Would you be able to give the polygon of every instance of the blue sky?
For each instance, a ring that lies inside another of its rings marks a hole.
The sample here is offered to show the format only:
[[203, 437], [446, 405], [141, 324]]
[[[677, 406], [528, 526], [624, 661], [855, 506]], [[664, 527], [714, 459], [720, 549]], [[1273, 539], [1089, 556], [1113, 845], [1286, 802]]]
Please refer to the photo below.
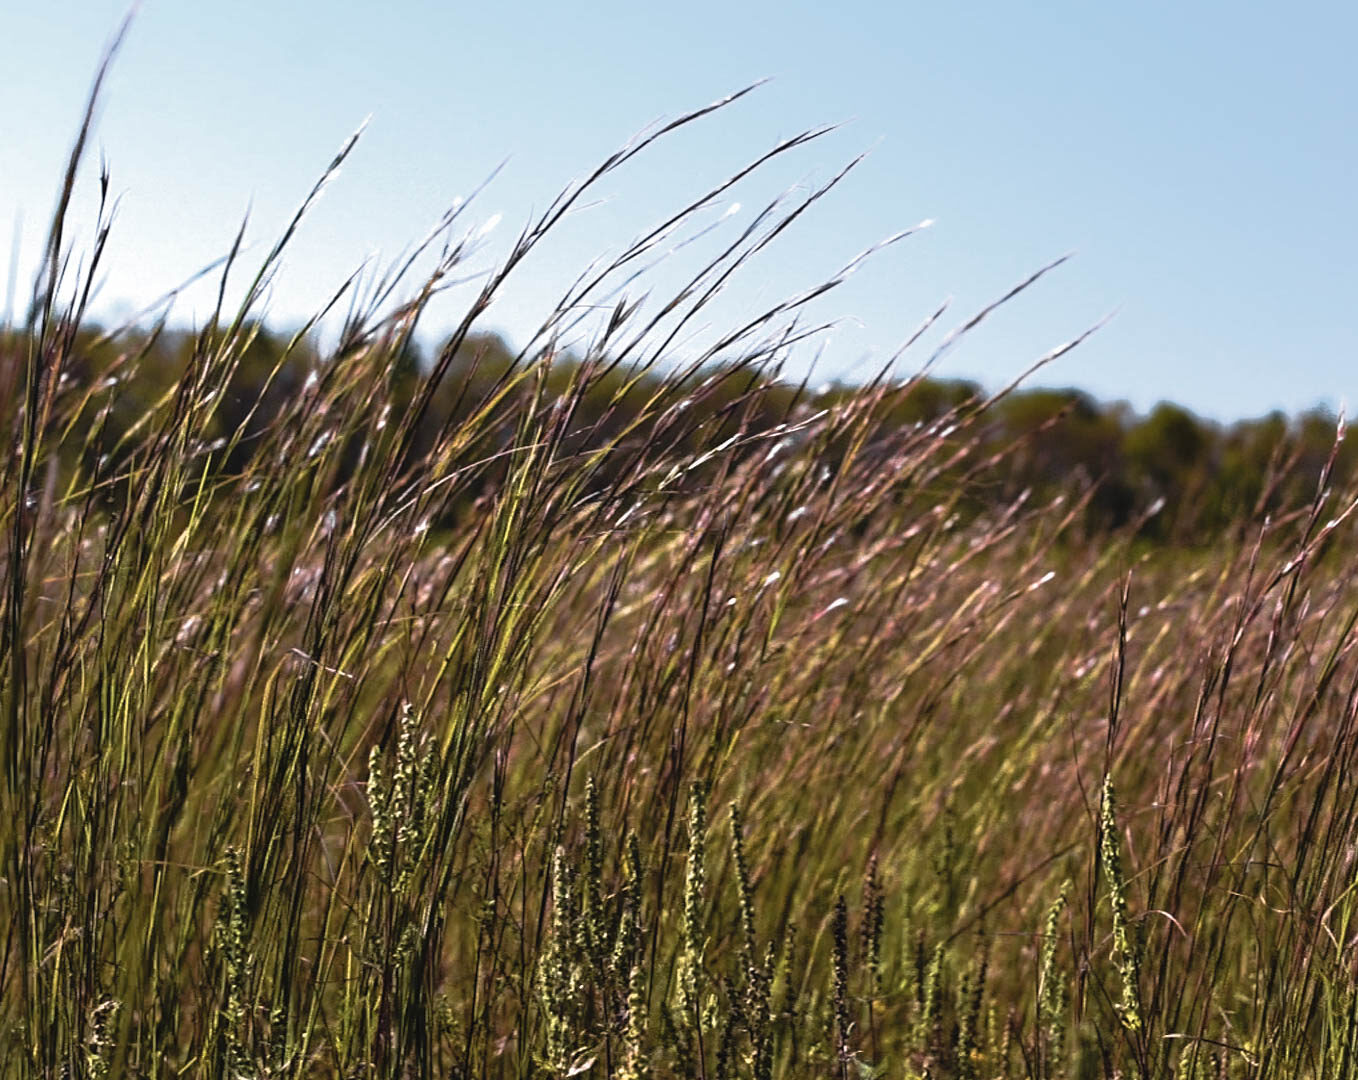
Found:
[[[739, 203], [728, 230], [785, 188], [822, 182], [862, 150], [866, 161], [730, 288], [712, 314], [714, 328], [823, 279], [867, 245], [927, 218], [935, 226], [878, 255], [813, 309], [818, 320], [840, 320], [816, 359], [818, 378], [871, 372], [942, 299], [952, 303], [934, 339], [1048, 260], [1072, 250], [1076, 257], [969, 336], [938, 370], [996, 386], [1111, 311], [1113, 320], [1039, 378], [1145, 408], [1166, 397], [1222, 420], [1358, 398], [1358, 124], [1358, 79], [1349, 54], [1358, 35], [1358, 7], [1347, 4], [937, 4], [861, 3], [507, 4], [145, 0], [108, 83], [91, 161], [106, 156], [120, 203], [100, 302], [107, 317], [147, 303], [226, 250], [248, 205], [253, 257], [260, 259], [345, 136], [371, 115], [359, 147], [305, 225], [268, 302], [279, 324], [299, 323], [368, 255], [395, 256], [502, 163], [505, 167], [466, 213], [473, 224], [502, 215], [481, 256], [490, 262], [533, 211], [652, 120], [675, 116], [767, 75], [772, 82], [608, 178], [597, 204], [569, 219], [488, 314], [486, 324], [520, 340], [575, 275], [782, 138], [829, 121], [843, 126], [746, 183], [704, 221]], [[73, 0], [60, 4], [6, 4], [0, 14], [0, 236], [16, 237], [22, 299], [93, 70], [125, 3]], [[207, 285], [180, 298], [180, 321], [202, 317], [212, 291]], [[466, 294], [451, 294], [432, 312], [431, 333], [452, 320]], [[93, 186], [83, 185], [75, 219], [93, 218]], [[807, 349], [788, 364], [797, 375], [814, 359]]]

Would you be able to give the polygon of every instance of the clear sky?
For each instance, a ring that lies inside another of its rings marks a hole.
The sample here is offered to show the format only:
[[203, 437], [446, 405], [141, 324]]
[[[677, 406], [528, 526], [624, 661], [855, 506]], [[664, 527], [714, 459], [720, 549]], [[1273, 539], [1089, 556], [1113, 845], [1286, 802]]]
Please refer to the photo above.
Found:
[[[712, 318], [720, 322], [816, 283], [874, 241], [928, 217], [935, 226], [880, 254], [814, 308], [818, 319], [840, 319], [815, 368], [827, 378], [872, 371], [943, 298], [953, 298], [939, 335], [1056, 255], [1076, 256], [950, 353], [939, 372], [1000, 385], [1041, 354], [1115, 310], [1113, 321], [1040, 377], [1144, 408], [1165, 397], [1221, 420], [1358, 398], [1358, 66], [1358, 6], [1347, 3], [889, 3], [885, 2], [483, 3], [329, 0], [145, 0], [108, 83], [91, 162], [105, 155], [120, 202], [100, 304], [108, 316], [147, 303], [226, 250], [248, 205], [253, 258], [261, 257], [347, 134], [372, 115], [358, 149], [306, 224], [270, 299], [271, 320], [298, 323], [371, 253], [393, 258], [504, 161], [505, 167], [467, 212], [477, 222], [504, 215], [482, 256], [491, 260], [531, 213], [641, 128], [768, 76], [771, 83], [608, 178], [600, 203], [573, 217], [488, 314], [486, 325], [519, 340], [573, 276], [785, 136], [830, 121], [844, 126], [734, 191], [730, 230], [787, 186], [815, 184], [865, 149], [867, 160], [729, 289]], [[122, 0], [0, 5], [0, 241], [16, 236], [21, 308], [78, 117], [102, 48], [127, 6]], [[203, 315], [207, 289], [182, 297], [181, 322]], [[431, 332], [451, 321], [460, 297], [433, 311]], [[78, 196], [76, 220], [93, 218], [92, 187]]]

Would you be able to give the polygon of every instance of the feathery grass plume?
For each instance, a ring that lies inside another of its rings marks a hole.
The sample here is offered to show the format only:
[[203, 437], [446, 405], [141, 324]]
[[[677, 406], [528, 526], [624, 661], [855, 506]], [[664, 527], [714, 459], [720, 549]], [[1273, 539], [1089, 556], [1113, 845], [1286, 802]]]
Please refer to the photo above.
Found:
[[290, 1020], [288, 1011], [285, 1003], [279, 1003], [270, 1011], [268, 1030], [268, 1052], [266, 1070], [266, 1075], [281, 1075], [286, 1072], [291, 1062], [292, 1043], [290, 1036]]
[[746, 856], [743, 813], [738, 803], [734, 801], [728, 805], [733, 860], [738, 897], [740, 921], [743, 937], [743, 952], [747, 976], [752, 979], [756, 976], [756, 940], [753, 890]]
[[622, 1080], [645, 1080], [650, 1074], [650, 1065], [646, 1047], [647, 1029], [647, 999], [645, 970], [639, 962], [633, 964], [628, 980], [627, 1017], [624, 1039], [623, 1062], [619, 1074]]
[[368, 777], [366, 788], [367, 801], [372, 822], [369, 847], [369, 856], [383, 882], [389, 881], [392, 873], [396, 833], [393, 808], [395, 785], [385, 776], [382, 765], [382, 751], [380, 746], [374, 745], [369, 752]]
[[985, 1037], [984, 1045], [986, 1057], [991, 1065], [996, 1065], [1000, 1069], [1004, 1069], [1004, 1064], [999, 1055], [1003, 1037], [1000, 1030], [999, 1014], [996, 1003], [993, 999], [989, 1001], [986, 1010]]
[[402, 896], [408, 891], [413, 877], [420, 867], [430, 822], [437, 812], [435, 805], [437, 759], [428, 746], [422, 746], [422, 734], [416, 711], [407, 701], [400, 707], [395, 754], [390, 775], [384, 768], [382, 747], [375, 745], [369, 750], [366, 789], [367, 802], [372, 823], [367, 853], [385, 887], [394, 896]]
[[251, 971], [245, 876], [239, 847], [229, 845], [224, 854], [226, 880], [220, 903], [218, 923], [218, 939], [224, 979], [221, 1015], [221, 1044], [225, 1069], [232, 1075], [247, 1075], [250, 1057], [245, 1029], [247, 1012], [246, 990]]
[[1100, 808], [1100, 855], [1109, 892], [1113, 937], [1113, 959], [1121, 980], [1122, 996], [1118, 1009], [1119, 1016], [1129, 1030], [1138, 1031], [1142, 1024], [1140, 1004], [1141, 943], [1138, 929], [1130, 921], [1127, 885], [1122, 866], [1120, 838], [1118, 832], [1114, 786], [1110, 772], [1104, 778]]
[[877, 856], [875, 852], [869, 860], [863, 883], [863, 911], [860, 931], [862, 955], [868, 977], [868, 994], [871, 999], [881, 994], [881, 954], [882, 938], [885, 921], [885, 899], [879, 875]]
[[542, 961], [542, 1006], [546, 1022], [545, 1066], [564, 1076], [570, 1069], [573, 1050], [575, 1004], [572, 994], [574, 979], [572, 956], [575, 921], [572, 875], [564, 847], [558, 844], [553, 857], [551, 882], [552, 914], [550, 935]]
[[[395, 766], [392, 781], [393, 790], [404, 804], [408, 804], [412, 797], [416, 783], [418, 751], [418, 726], [413, 709], [408, 702], [404, 702], [400, 708]], [[397, 840], [401, 843], [404, 831], [409, 825], [402, 814], [402, 820], [397, 823]]]
[[927, 937], [924, 929], [920, 928], [915, 933], [908, 966], [910, 976], [909, 980], [914, 996], [914, 1004], [917, 1017], [924, 1011], [927, 993], [927, 975], [931, 953], [927, 946]]
[[945, 948], [941, 941], [935, 946], [922, 979], [922, 1002], [915, 1034], [915, 1043], [919, 1052], [924, 1055], [927, 1064], [936, 1052], [941, 1019], [940, 1009]]
[[979, 954], [964, 976], [958, 990], [957, 1021], [954, 1049], [958, 1076], [964, 1080], [976, 1080], [978, 1067], [983, 1059], [983, 1048], [980, 1042], [982, 1032], [980, 1024], [989, 964], [989, 940], [983, 937]]
[[970, 1018], [966, 1003], [972, 998], [972, 985], [975, 974], [971, 969], [963, 972], [957, 988], [956, 1014], [957, 1022], [954, 1028], [951, 1049], [956, 1073], [960, 1080], [976, 1080], [976, 1058], [979, 1054], [976, 1029]]
[[794, 924], [786, 927], [779, 980], [781, 988], [776, 1014], [781, 1025], [789, 1034], [792, 1064], [796, 1063], [799, 1049], [798, 1030], [802, 1014], [800, 1003], [801, 978], [803, 974], [798, 945], [798, 927]]
[[881, 945], [885, 919], [885, 901], [878, 873], [877, 855], [875, 851], [869, 860], [863, 883], [863, 908], [860, 929], [860, 950], [866, 977], [865, 1005], [867, 1009], [870, 1045], [873, 1061], [880, 1061], [880, 1048], [877, 1032], [876, 1005], [882, 991]]
[[579, 949], [581, 954], [589, 958], [597, 975], [601, 978], [605, 971], [606, 934], [602, 899], [604, 866], [603, 841], [599, 818], [598, 794], [593, 775], [587, 778], [585, 797], [584, 873]]
[[680, 1010], [686, 1024], [698, 1023], [701, 1019], [698, 1013], [703, 975], [705, 947], [704, 919], [706, 898], [705, 851], [706, 842], [708, 789], [705, 781], [696, 781], [690, 786], [687, 825], [688, 854], [684, 890], [683, 930], [683, 947], [680, 966]]
[[769, 1045], [771, 1016], [772, 949], [768, 951], [768, 961], [761, 964], [757, 951], [753, 889], [746, 856], [743, 813], [734, 800], [729, 807], [733, 859], [742, 933], [743, 998], [740, 1008], [752, 1044], [756, 1071], [768, 1067], [769, 1061], [766, 1049]]
[[629, 832], [625, 843], [623, 864], [624, 876], [619, 898], [620, 915], [609, 965], [614, 978], [624, 987], [628, 986], [640, 942], [642, 889], [643, 885], [640, 846], [635, 832]]
[[916, 960], [917, 955], [916, 938], [909, 916], [902, 912], [894, 918], [895, 930], [898, 939], [893, 976], [889, 988], [893, 996], [900, 999], [903, 1011], [907, 1016], [918, 1008], [920, 986], [918, 982]]
[[998, 1070], [997, 1076], [1010, 1077], [1009, 1066], [1015, 1033], [1018, 1023], [1017, 1018], [1011, 1013], [1003, 1023], [1003, 1029], [998, 1042], [992, 1038], [992, 1045], [997, 1045], [996, 1062]]
[[842, 894], [837, 898], [833, 913], [831, 930], [833, 949], [833, 1017], [832, 1042], [841, 1078], [847, 1077], [847, 1067], [851, 1058], [850, 1041], [852, 1024], [849, 999], [849, 952], [847, 904]]
[[84, 1050], [84, 1062], [86, 1073], [92, 1080], [101, 1080], [109, 1075], [113, 1046], [111, 1029], [119, 1008], [117, 1001], [110, 999], [103, 999], [91, 1010], [87, 1022], [87, 1034]]
[[1038, 985], [1039, 1052], [1048, 1076], [1058, 1080], [1065, 1075], [1064, 1038], [1065, 1034], [1067, 990], [1056, 960], [1059, 938], [1060, 918], [1068, 902], [1070, 882], [1065, 881], [1056, 899], [1047, 910], [1043, 925]]
[[775, 1035], [773, 997], [773, 976], [777, 962], [777, 950], [771, 940], [766, 946], [765, 954], [759, 978], [753, 991], [750, 1009], [750, 1037], [752, 1045], [752, 1059], [751, 1070], [754, 1080], [771, 1080], [772, 1076]]
[[413, 707], [404, 702], [401, 713], [396, 766], [392, 782], [392, 796], [388, 804], [388, 813], [396, 816], [394, 846], [400, 857], [400, 866], [395, 885], [395, 893], [402, 894], [407, 890], [423, 849], [434, 796], [436, 757], [427, 747], [420, 747], [421, 735], [419, 722]]

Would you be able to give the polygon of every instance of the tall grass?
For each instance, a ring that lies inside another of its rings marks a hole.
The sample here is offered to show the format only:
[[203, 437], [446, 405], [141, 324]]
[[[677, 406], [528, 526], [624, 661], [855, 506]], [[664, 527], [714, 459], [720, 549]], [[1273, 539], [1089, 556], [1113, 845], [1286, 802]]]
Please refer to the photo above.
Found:
[[[0, 1073], [5, 1076], [560, 1077], [1347, 1077], [1358, 1042], [1354, 952], [1357, 667], [1350, 497], [1329, 491], [1208, 556], [1141, 549], [1133, 531], [1090, 539], [1075, 527], [1085, 489], [1039, 505], [1024, 497], [979, 513], [965, 502], [995, 462], [982, 452], [985, 401], [908, 431], [876, 423], [918, 384], [878, 378], [824, 412], [805, 390], [778, 423], [754, 422], [782, 359], [804, 333], [798, 310], [840, 279], [751, 316], [696, 360], [677, 363], [673, 343], [727, 280], [827, 190], [773, 204], [675, 295], [636, 304], [611, 292], [662, 234], [688, 226], [724, 184], [573, 285], [513, 366], [427, 448], [414, 437], [434, 395], [510, 273], [596, 183], [665, 134], [735, 99], [684, 116], [612, 156], [526, 227], [428, 371], [410, 408], [397, 408], [396, 365], [425, 308], [469, 255], [461, 209], [432, 238], [436, 270], [412, 285], [397, 273], [351, 314], [337, 344], [258, 432], [242, 473], [224, 473], [212, 423], [296, 220], [231, 311], [221, 302], [171, 393], [147, 407], [115, 455], [91, 452], [126, 383], [67, 379], [106, 230], [79, 280], [67, 279], [63, 226], [84, 138], [72, 157], [30, 326], [0, 353], [4, 597], [0, 633]], [[578, 430], [578, 404], [602, 386], [619, 402], [657, 370], [652, 396], [615, 432]], [[568, 363], [558, 347], [580, 311], [608, 295], [612, 312]], [[750, 170], [815, 138], [810, 131], [753, 160]], [[239, 242], [222, 277], [243, 274]]]

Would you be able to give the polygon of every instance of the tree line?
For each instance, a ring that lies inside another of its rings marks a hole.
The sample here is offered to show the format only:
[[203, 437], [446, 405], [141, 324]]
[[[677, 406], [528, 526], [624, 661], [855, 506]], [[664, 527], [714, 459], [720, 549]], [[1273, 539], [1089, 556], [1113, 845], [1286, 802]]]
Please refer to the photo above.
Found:
[[[981, 513], [1023, 497], [1080, 496], [1082, 527], [1093, 532], [1134, 528], [1149, 541], [1204, 545], [1267, 515], [1283, 513], [1310, 502], [1323, 475], [1336, 486], [1355, 476], [1355, 449], [1336, 438], [1337, 416], [1320, 407], [1291, 418], [1277, 411], [1227, 424], [1210, 421], [1167, 401], [1140, 415], [1124, 403], [1101, 403], [1083, 391], [1067, 388], [1020, 388], [990, 398], [978, 384], [966, 380], [918, 378], [894, 386], [834, 384], [816, 388], [777, 381], [763, 369], [737, 366], [728, 373], [694, 372], [692, 406], [707, 423], [687, 423], [684, 437], [711, 440], [788, 425], [859, 395], [876, 393], [875, 426], [884, 445], [912, 430], [957, 443], [952, 478], [966, 484], [966, 507]], [[204, 337], [186, 330], [135, 331], [112, 336], [88, 326], [75, 333], [60, 375], [67, 392], [88, 395], [87, 432], [69, 441], [72, 454], [114, 459], [127, 450], [140, 421], [170, 394]], [[215, 411], [212, 441], [202, 449], [214, 477], [226, 480], [247, 470], [257, 439], [328, 362], [310, 340], [251, 325]], [[488, 405], [503, 410], [505, 426], [513, 423], [512, 397], [496, 393], [522, 361], [502, 338], [478, 333], [459, 342], [421, 417], [408, 453], [413, 465], [449, 426]], [[624, 435], [643, 440], [653, 433], [654, 418], [646, 410], [665, 377], [660, 372], [594, 365], [587, 393], [579, 400], [567, 453], [587, 453]], [[428, 351], [409, 339], [390, 351], [388, 398], [398, 410], [413, 403], [439, 350]], [[20, 331], [0, 336], [0, 402], [19, 403], [31, 343]], [[581, 360], [563, 353], [548, 368], [546, 393], [562, 392], [579, 377]], [[497, 469], [489, 463], [481, 468], [481, 484], [494, 484]], [[468, 450], [489, 460], [495, 448], [482, 445]], [[701, 446], [675, 445], [675, 453], [701, 451]]]

